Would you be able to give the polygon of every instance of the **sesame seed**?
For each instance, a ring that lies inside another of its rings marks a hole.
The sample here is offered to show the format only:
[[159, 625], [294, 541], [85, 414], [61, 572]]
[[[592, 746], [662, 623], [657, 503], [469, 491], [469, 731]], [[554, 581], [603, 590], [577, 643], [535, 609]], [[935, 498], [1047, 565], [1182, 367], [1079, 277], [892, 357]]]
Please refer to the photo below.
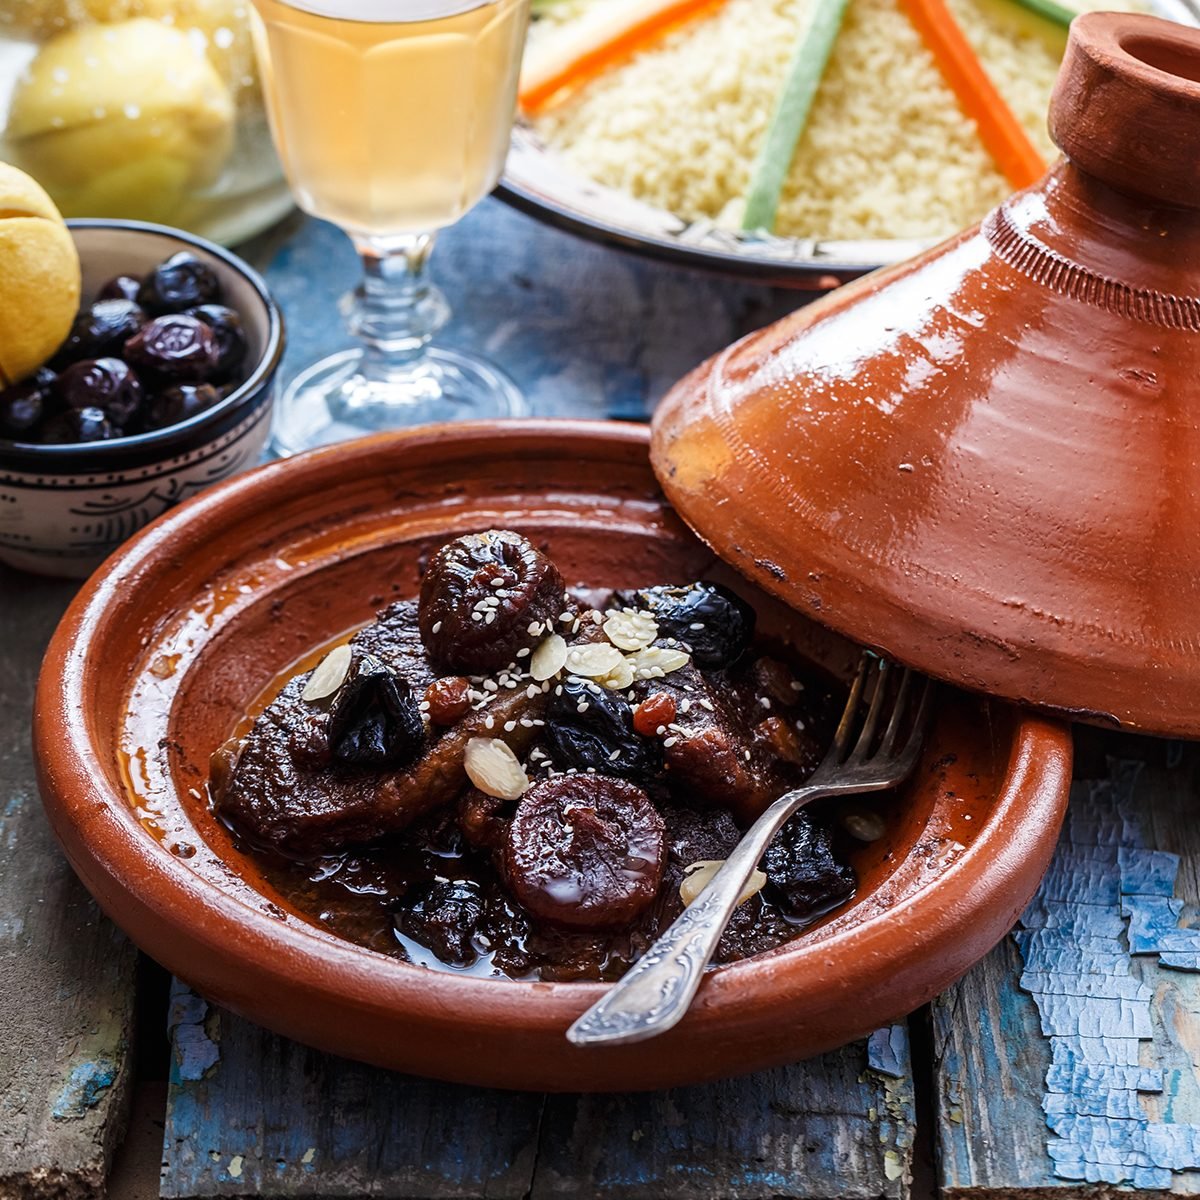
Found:
[[590, 706], [587, 701], [581, 701], [577, 706], [577, 712], [581, 714], [587, 712]]
[[485, 679], [483, 685], [486, 691], [496, 693], [499, 689], [499, 685], [495, 680], [489, 679]]
[[517, 658], [523, 658], [529, 656], [531, 652], [530, 648], [526, 647], [527, 648], [522, 648], [517, 651]]
[[592, 767], [589, 767], [586, 769], [588, 774], [596, 774], [596, 768]]
[[518, 685], [518, 681], [510, 678], [504, 681], [504, 688], [511, 690], [515, 690]]
[[478, 621], [482, 620], [482, 614], [476, 610], [471, 613], [471, 620]]
[[503, 578], [494, 578], [490, 581], [490, 585], [495, 588], [503, 587], [505, 582]]
[[660, 736], [664, 735], [667, 731], [666, 725], [659, 725], [656, 729], [656, 736]]
[[422, 712], [428, 712], [430, 709], [430, 703], [427, 701], [422, 701], [419, 706], [419, 710]]
[[541, 694], [541, 690], [539, 686], [535, 684], [530, 684], [526, 689], [526, 694], [527, 698], [531, 699]]
[[541, 631], [541, 622], [535, 621], [530, 623], [527, 629], [527, 633], [531, 636], [537, 636]]
[[663, 743], [664, 748], [670, 748], [677, 744], [679, 739], [676, 737], [670, 737], [665, 739]]
[[494, 729], [495, 721], [493, 716], [490, 714], [485, 718], [484, 727], [489, 730]]
[[771, 709], [771, 703], [770, 699], [764, 696], [759, 698], [759, 704], [763, 707], [767, 709]]
[[431, 630], [432, 633], [435, 634], [439, 633], [441, 629], [443, 624], [441, 620], [439, 620], [432, 625]]
[[691, 699], [684, 698], [680, 705], [680, 710], [683, 714], [687, 714], [690, 710], [692, 703]]
[[565, 623], [570, 622], [573, 618], [574, 614], [568, 610], [566, 610], [559, 614], [559, 621]]
[[495, 619], [495, 615], [496, 615], [494, 611], [488, 611], [485, 618], [485, 624], [491, 624]]
[[535, 727], [544, 727], [546, 723], [543, 719], [538, 719], [536, 718], [532, 720], [532, 725]]
[[604, 622], [604, 617], [603, 613], [594, 609], [591, 615], [593, 623], [596, 625], [600, 625]]
[[620, 749], [611, 751], [608, 757], [608, 761], [613, 762], [617, 760], [620, 756]]
[[751, 754], [750, 750], [744, 750], [744, 758], [748, 763], [751, 759]]
[[515, 730], [517, 724], [515, 720], [512, 720], [505, 722], [503, 727], [506, 732], [511, 732]]
[[706, 698], [699, 699], [700, 706], [710, 712], [714, 712], [715, 708], [714, 704]]
[[806, 727], [805, 722], [801, 719], [797, 719], [795, 723], [796, 729], [802, 732], [805, 731]]
[[520, 719], [519, 724], [524, 728], [533, 728], [532, 722], [528, 717], [524, 717]]
[[700, 631], [705, 628], [705, 624], [702, 622], [689, 623], [689, 629], [693, 631]]
[[804, 690], [804, 685], [802, 682], [794, 680], [790, 682], [790, 689], [797, 692]]
[[555, 688], [555, 696], [561, 696], [563, 691], [562, 685], [557, 685]]

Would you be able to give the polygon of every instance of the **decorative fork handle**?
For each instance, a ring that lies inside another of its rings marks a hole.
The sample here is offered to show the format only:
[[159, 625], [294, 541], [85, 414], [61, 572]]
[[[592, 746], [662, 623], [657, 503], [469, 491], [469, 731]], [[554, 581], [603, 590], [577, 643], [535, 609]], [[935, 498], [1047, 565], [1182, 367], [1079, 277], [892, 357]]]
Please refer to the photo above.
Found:
[[807, 784], [780, 797], [753, 824], [706, 887], [611, 990], [574, 1022], [567, 1032], [568, 1040], [577, 1045], [629, 1043], [653, 1037], [673, 1027], [685, 1015], [700, 985], [704, 971], [738, 903], [738, 899], [774, 836], [790, 817], [814, 799], [850, 790], [843, 787]]

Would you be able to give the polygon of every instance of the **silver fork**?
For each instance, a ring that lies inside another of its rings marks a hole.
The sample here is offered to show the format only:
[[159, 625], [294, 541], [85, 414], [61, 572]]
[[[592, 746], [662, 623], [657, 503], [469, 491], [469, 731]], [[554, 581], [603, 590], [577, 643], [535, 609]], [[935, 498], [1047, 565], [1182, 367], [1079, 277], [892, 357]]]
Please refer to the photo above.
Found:
[[[566, 1037], [576, 1045], [620, 1044], [644, 1040], [669, 1030], [684, 1017], [700, 985], [705, 970], [746, 886], [772, 839], [793, 815], [816, 798], [881, 791], [903, 782], [917, 764], [930, 706], [931, 683], [906, 668], [894, 693], [888, 682], [893, 665], [872, 655], [863, 656], [830, 750], [807, 782], [774, 802], [750, 828], [706, 887], [613, 988], [570, 1026]], [[871, 697], [856, 742], [850, 743], [865, 697]], [[881, 723], [885, 730], [877, 742], [876, 735]]]

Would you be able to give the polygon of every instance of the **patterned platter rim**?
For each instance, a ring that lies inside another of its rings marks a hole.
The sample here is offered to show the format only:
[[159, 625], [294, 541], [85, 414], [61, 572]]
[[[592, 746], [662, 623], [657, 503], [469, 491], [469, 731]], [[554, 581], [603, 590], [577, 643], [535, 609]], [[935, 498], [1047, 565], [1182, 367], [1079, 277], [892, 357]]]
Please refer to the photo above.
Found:
[[[507, 164], [496, 195], [515, 208], [547, 224], [592, 241], [661, 261], [707, 270], [742, 280], [824, 292], [879, 268], [900, 262], [939, 242], [944, 238], [840, 240], [750, 234], [718, 226], [714, 221], [689, 222], [675, 214], [643, 202], [619, 190], [593, 181], [572, 169], [556, 153], [548, 149], [528, 124], [520, 120], [514, 129]], [[1148, 8], [1156, 14], [1185, 24], [1200, 25], [1200, 0], [1149, 0]]]

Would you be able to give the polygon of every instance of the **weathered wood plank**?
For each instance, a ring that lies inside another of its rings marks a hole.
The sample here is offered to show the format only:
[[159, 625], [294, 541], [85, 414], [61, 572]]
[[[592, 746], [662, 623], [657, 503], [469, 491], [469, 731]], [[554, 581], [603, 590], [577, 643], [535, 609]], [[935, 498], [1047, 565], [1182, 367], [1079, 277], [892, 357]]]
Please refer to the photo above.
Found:
[[640, 1095], [548, 1096], [532, 1200], [561, 1200], [583, 1196], [607, 1200], [748, 1200], [900, 1197], [908, 1194], [915, 1127], [914, 1099], [906, 1029], [896, 1025], [875, 1042], [876, 1055], [868, 1056], [868, 1043], [859, 1043], [804, 1063], [703, 1086]]
[[210, 1006], [180, 985], [172, 998], [173, 1053], [161, 1194], [165, 1197], [378, 1197], [388, 1200], [460, 1198], [466, 1200], [519, 1200], [528, 1193], [532, 1179], [542, 1096], [454, 1086], [398, 1075], [322, 1054], [266, 1032], [245, 1021]]
[[34, 685], [43, 649], [75, 586], [38, 579], [0, 568], [0, 1031], [0, 1197], [85, 1197], [102, 1195], [106, 1173], [123, 1126], [128, 1089], [134, 994], [135, 951], [120, 933], [102, 917], [59, 852], [45, 818], [36, 789], [30, 745], [30, 718]]
[[1195, 821], [1200, 794], [1200, 748], [1190, 747], [1174, 768], [1127, 759], [1113, 761], [1104, 779], [1077, 781], [1063, 837], [1047, 878], [1010, 939], [934, 1007], [941, 1183], [947, 1196], [1084, 1195], [1115, 1188], [1195, 1194], [1200, 1188], [1200, 933], [1200, 832]]

